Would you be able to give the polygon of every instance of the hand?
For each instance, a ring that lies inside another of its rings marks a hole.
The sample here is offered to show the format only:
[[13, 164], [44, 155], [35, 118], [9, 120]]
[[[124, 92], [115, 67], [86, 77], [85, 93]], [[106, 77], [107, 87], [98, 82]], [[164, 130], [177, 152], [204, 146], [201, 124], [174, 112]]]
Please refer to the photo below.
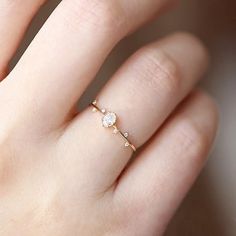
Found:
[[203, 92], [192, 89], [207, 67], [207, 54], [205, 49], [197, 39], [190, 35], [182, 33], [172, 35], [146, 46], [133, 55], [118, 71], [98, 96], [97, 106], [116, 113], [118, 120], [116, 125], [123, 132], [129, 132], [129, 142], [142, 150], [130, 161], [133, 151], [131, 146], [124, 147], [126, 142], [119, 134], [114, 134], [114, 128], [103, 128], [101, 120], [104, 115], [98, 111], [93, 113], [92, 105], [77, 115], [75, 104], [95, 76], [107, 56], [118, 41], [172, 3], [166, 0], [125, 1], [119, 0], [63, 0], [44, 25], [13, 71], [6, 76], [7, 65], [14, 52], [29, 21], [43, 0], [27, 1], [1, 1], [0, 6], [0, 69], [1, 73], [0, 96], [0, 236], [28, 235], [33, 236], [99, 236], [103, 235], [126, 236], [138, 236], [161, 235], [175, 211], [201, 170], [215, 135], [217, 124], [217, 114], [214, 102]]

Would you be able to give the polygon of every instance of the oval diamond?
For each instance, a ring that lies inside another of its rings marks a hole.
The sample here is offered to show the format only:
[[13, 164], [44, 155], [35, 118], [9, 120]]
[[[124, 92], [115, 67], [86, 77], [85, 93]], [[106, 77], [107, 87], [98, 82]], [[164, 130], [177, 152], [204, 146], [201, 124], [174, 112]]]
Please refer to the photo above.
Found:
[[111, 112], [107, 112], [102, 119], [102, 123], [104, 127], [108, 128], [109, 127], [113, 127], [111, 126], [115, 125], [117, 118], [115, 113]]

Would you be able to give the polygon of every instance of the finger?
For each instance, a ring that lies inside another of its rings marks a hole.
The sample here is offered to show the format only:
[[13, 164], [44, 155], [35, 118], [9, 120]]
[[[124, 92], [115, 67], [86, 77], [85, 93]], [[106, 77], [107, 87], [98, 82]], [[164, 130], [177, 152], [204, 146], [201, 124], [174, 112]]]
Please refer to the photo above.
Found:
[[[187, 34], [176, 34], [145, 47], [132, 56], [110, 81], [98, 97], [98, 105], [102, 108], [116, 113], [118, 117], [118, 121], [117, 125], [121, 131], [129, 133], [129, 140], [138, 148], [147, 141], [162, 124], [167, 117], [176, 106], [186, 95], [192, 88], [201, 76], [205, 70], [207, 62], [207, 55], [205, 50], [198, 40], [194, 37]], [[133, 150], [129, 147], [125, 147], [125, 141], [118, 135], [114, 135], [111, 129], [102, 128], [100, 112], [92, 114], [90, 106], [84, 113], [80, 114], [68, 129], [69, 135], [68, 140], [80, 140], [80, 145], [85, 147], [84, 154], [87, 152], [86, 147], [89, 146], [92, 150], [96, 150], [96, 158], [92, 155], [83, 160], [83, 169], [86, 161], [90, 178], [95, 178], [94, 182], [99, 180], [97, 172], [91, 175], [96, 168], [100, 170], [100, 181], [101, 187], [111, 186], [116, 180], [129, 160]], [[76, 142], [71, 143], [72, 149], [76, 147]], [[76, 161], [80, 161], [77, 157]]]
[[45, 117], [49, 126], [50, 120], [54, 125], [59, 123], [64, 122], [79, 97], [97, 73], [104, 60], [116, 43], [126, 35], [153, 16], [168, 3], [173, 0], [155, 0], [139, 1], [133, 0], [129, 1], [115, 0], [76, 0], [68, 1], [64, 0], [57, 8], [46, 23], [29, 48], [26, 52], [10, 77], [18, 77], [17, 90], [23, 90], [26, 95], [20, 98], [28, 101], [23, 103], [32, 106], [32, 97], [37, 97], [37, 108], [33, 103], [34, 109], [38, 109], [37, 116], [39, 118], [39, 113]]
[[[128, 169], [121, 178], [115, 193], [115, 199], [120, 203], [125, 201], [131, 210], [134, 209], [138, 211], [132, 214], [140, 217], [133, 220], [145, 220], [146, 226], [153, 229], [158, 235], [162, 233], [167, 223], [173, 215], [176, 209], [193, 183], [203, 166], [215, 136], [218, 121], [216, 109], [215, 105], [207, 95], [199, 91], [193, 93], [164, 126], [160, 132], [154, 137], [152, 141]], [[144, 232], [148, 229], [143, 227]], [[141, 233], [138, 235], [146, 235]]]
[[7, 70], [8, 64], [13, 55], [16, 50], [19, 43], [24, 33], [32, 18], [36, 12], [40, 7], [43, 4], [44, 0], [37, 0], [31, 1], [33, 0], [15, 1], [9, 1], [3, 0], [5, 1], [0, 1], [0, 56], [0, 80], [3, 79], [6, 74]]

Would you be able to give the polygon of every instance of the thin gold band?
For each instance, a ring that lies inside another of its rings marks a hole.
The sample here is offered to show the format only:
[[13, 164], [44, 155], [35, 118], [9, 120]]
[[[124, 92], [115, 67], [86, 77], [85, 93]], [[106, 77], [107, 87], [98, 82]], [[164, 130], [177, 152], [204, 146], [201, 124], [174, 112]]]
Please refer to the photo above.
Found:
[[129, 134], [127, 132], [123, 133], [123, 132], [119, 130], [116, 124], [117, 116], [114, 112], [109, 112], [104, 109], [100, 108], [97, 104], [97, 100], [94, 100], [91, 104], [91, 105], [93, 108], [93, 112], [99, 112], [104, 115], [103, 116], [102, 123], [104, 127], [109, 128], [113, 128], [113, 133], [115, 134], [119, 134], [121, 138], [125, 141], [125, 147], [130, 147], [134, 152], [136, 151], [136, 147], [130, 142], [128, 138]]

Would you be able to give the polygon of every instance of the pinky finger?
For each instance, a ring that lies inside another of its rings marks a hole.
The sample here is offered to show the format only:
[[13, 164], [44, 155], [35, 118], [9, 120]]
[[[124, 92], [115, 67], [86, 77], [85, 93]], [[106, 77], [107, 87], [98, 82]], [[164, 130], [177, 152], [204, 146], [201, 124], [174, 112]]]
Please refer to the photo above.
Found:
[[[198, 175], [205, 162], [216, 133], [218, 120], [215, 106], [211, 99], [207, 95], [200, 91], [196, 91], [187, 99], [166, 123], [166, 124], [147, 147], [125, 172], [120, 181], [116, 189], [115, 196], [120, 202], [124, 200], [132, 207], [129, 209], [136, 209], [139, 213], [139, 220], [146, 223], [146, 227], [142, 227], [144, 231], [151, 228], [157, 231], [161, 234], [165, 228], [166, 225]], [[156, 235], [153, 231], [150, 235]]]

